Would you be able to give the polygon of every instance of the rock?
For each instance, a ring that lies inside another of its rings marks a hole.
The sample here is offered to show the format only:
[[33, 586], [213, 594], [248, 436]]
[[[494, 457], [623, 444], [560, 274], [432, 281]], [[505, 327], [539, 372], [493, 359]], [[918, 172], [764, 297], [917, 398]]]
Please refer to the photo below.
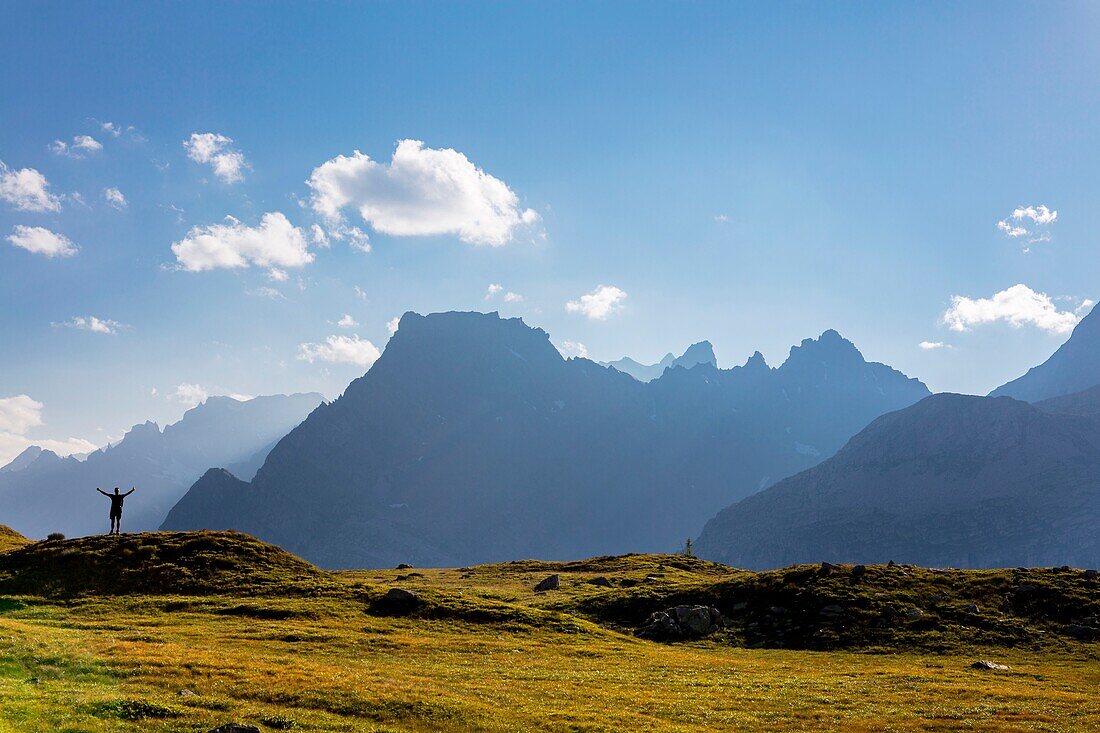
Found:
[[404, 563], [402, 563], [397, 565], [395, 569], [400, 570], [405, 570], [413, 568], [414, 566], [410, 564]]
[[1005, 665], [986, 660], [978, 660], [969, 666], [973, 669], [999, 671], [1007, 671], [1011, 668]]
[[180, 690], [176, 693], [178, 697], [184, 698], [188, 698], [197, 697], [197, 693], [189, 689], [184, 688]]
[[558, 590], [560, 586], [560, 578], [558, 574], [554, 574], [549, 576], [537, 584], [534, 589], [537, 592], [543, 592], [553, 590]]
[[681, 605], [666, 610], [653, 613], [639, 632], [640, 636], [659, 640], [688, 639], [701, 638], [717, 630], [723, 624], [721, 615], [717, 608], [699, 605]]
[[375, 608], [382, 613], [395, 614], [404, 614], [412, 612], [421, 604], [421, 598], [418, 593], [401, 588], [394, 587], [388, 590], [384, 596], [376, 602]]
[[963, 608], [967, 613], [976, 614], [980, 613], [980, 607], [974, 603], [970, 603]]
[[213, 729], [208, 733], [260, 733], [260, 729], [256, 726], [243, 724], [234, 722], [231, 722]]
[[851, 574], [852, 578], [857, 579], [863, 577], [866, 573], [867, 569], [865, 565], [855, 565], [852, 569]]
[[732, 611], [737, 612], [741, 612], [747, 610], [750, 605], [746, 602], [737, 602], [731, 607]]
[[1084, 571], [1084, 577], [1087, 579], [1097, 579], [1100, 575], [1100, 571], [1093, 569], [1088, 569]]
[[638, 585], [639, 581], [637, 579], [627, 578], [620, 581], [620, 585], [625, 588], [633, 587]]
[[656, 574], [650, 574], [645, 577], [643, 582], [648, 583], [653, 583], [658, 581], [663, 576]]
[[40, 682], [39, 678], [37, 677], [32, 677], [25, 680], [29, 684], [39, 684]]
[[837, 566], [831, 563], [823, 561], [820, 566], [820, 570], [821, 574], [826, 575], [831, 573], [838, 569]]
[[906, 619], [909, 621], [916, 621], [920, 619], [924, 616], [924, 611], [918, 608], [913, 608], [906, 612]]
[[607, 578], [603, 576], [597, 576], [586, 581], [590, 584], [601, 587], [612, 587], [611, 581]]
[[773, 615], [781, 616], [782, 615], [786, 615], [788, 611], [785, 607], [775, 606], [769, 607], [769, 612]]
[[820, 615], [828, 617], [837, 617], [844, 614], [844, 610], [842, 606], [833, 604], [822, 607], [819, 611]]
[[1063, 633], [1081, 641], [1094, 641], [1100, 638], [1100, 628], [1093, 627], [1079, 624], [1069, 624], [1063, 627]]

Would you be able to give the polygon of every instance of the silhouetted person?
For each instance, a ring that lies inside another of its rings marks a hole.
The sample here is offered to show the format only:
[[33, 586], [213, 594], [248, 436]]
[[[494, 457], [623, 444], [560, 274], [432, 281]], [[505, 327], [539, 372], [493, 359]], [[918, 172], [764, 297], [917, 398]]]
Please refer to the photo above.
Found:
[[132, 487], [130, 491], [122, 494], [119, 488], [115, 486], [113, 494], [102, 491], [98, 486], [96, 490], [111, 500], [110, 517], [111, 529], [109, 534], [120, 534], [120, 528], [124, 499], [135, 491], [137, 487]]

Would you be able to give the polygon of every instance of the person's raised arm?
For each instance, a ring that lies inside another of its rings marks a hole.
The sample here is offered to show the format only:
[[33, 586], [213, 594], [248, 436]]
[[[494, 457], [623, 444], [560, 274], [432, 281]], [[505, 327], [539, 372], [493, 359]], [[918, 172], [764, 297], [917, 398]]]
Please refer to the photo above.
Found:
[[97, 487], [96, 486], [96, 491], [104, 495], [105, 496], [109, 496], [111, 495], [106, 492], [104, 492], [101, 488]]
[[124, 496], [128, 496], [133, 493], [136, 489], [136, 487], [132, 487], [131, 490], [130, 490], [123, 495]]

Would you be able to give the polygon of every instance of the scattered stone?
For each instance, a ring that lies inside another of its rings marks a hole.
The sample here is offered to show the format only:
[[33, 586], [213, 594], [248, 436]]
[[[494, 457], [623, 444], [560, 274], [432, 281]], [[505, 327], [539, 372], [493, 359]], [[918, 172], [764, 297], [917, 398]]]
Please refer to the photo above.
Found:
[[851, 574], [854, 579], [862, 578], [866, 573], [867, 569], [865, 565], [859, 564], [861, 565], [855, 565], [852, 569]]
[[654, 574], [650, 574], [645, 577], [643, 582], [648, 583], [653, 583], [659, 580], [661, 576]]
[[969, 666], [974, 669], [996, 671], [1007, 671], [1011, 669], [1008, 666], [987, 660], [978, 660]]
[[1079, 624], [1067, 624], [1063, 629], [1063, 633], [1081, 641], [1094, 641], [1100, 638], [1100, 628], [1093, 627]]
[[39, 684], [40, 681], [38, 677], [32, 677], [25, 681], [29, 684]]
[[405, 570], [413, 568], [414, 566], [410, 564], [405, 563], [401, 563], [397, 565], [395, 569], [400, 570]]
[[651, 614], [643, 628], [639, 632], [639, 636], [659, 640], [690, 639], [701, 638], [719, 629], [723, 624], [722, 616], [716, 608], [699, 605], [682, 605]]
[[401, 588], [391, 588], [386, 593], [375, 605], [376, 609], [383, 613], [394, 614], [407, 614], [416, 609], [421, 603], [421, 598], [418, 593]]
[[892, 560], [891, 560], [887, 562], [887, 567], [891, 568], [896, 567], [896, 563]]
[[612, 587], [612, 584], [610, 580], [604, 576], [598, 576], [588, 580], [588, 583], [596, 586], [603, 587]]
[[820, 575], [830, 575], [839, 568], [831, 563], [823, 561], [820, 566]]
[[583, 628], [578, 625], [574, 624], [567, 624], [562, 627], [562, 630], [568, 633], [583, 633]]
[[637, 579], [627, 578], [620, 581], [620, 585], [625, 588], [633, 587], [638, 586], [639, 582]]
[[906, 612], [906, 619], [911, 622], [916, 621], [920, 619], [924, 616], [924, 611], [918, 608], [913, 608]]
[[1084, 577], [1087, 579], [1097, 579], [1100, 575], [1100, 571], [1093, 569], [1088, 569], [1084, 571]]
[[233, 722], [231, 722], [213, 729], [208, 733], [261, 733], [259, 727]]
[[558, 590], [560, 587], [560, 578], [558, 574], [554, 574], [549, 576], [537, 584], [534, 589], [537, 592], [543, 592], [553, 590]]
[[976, 614], [980, 613], [980, 608], [976, 603], [971, 603], [966, 605], [964, 609], [967, 613]]
[[176, 692], [177, 696], [183, 698], [188, 698], [197, 697], [197, 693], [189, 689], [184, 688]]

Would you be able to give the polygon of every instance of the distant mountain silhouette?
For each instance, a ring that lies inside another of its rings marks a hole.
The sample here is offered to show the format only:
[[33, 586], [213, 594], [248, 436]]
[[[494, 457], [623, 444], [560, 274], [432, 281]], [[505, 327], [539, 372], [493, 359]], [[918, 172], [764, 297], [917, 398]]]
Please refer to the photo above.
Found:
[[1026, 374], [994, 390], [989, 396], [1007, 396], [1030, 402], [1076, 393], [1100, 384], [1100, 312], [1095, 308], [1080, 321], [1067, 341], [1044, 363], [1030, 369]]
[[328, 567], [388, 566], [404, 561], [422, 565], [454, 565], [524, 557], [569, 558], [624, 552], [675, 549], [723, 505], [826, 458], [872, 418], [927, 396], [926, 386], [881, 364], [867, 363], [852, 344], [831, 330], [794, 348], [784, 365], [772, 370], [757, 353], [743, 366], [721, 371], [711, 363], [671, 368], [649, 384], [585, 359], [562, 359], [545, 332], [496, 314], [446, 313], [423, 316], [407, 312], [380, 359], [337, 400], [321, 407], [277, 444], [251, 483], [220, 470], [207, 472], [168, 514], [163, 529], [233, 528], [259, 536]]
[[263, 461], [254, 455], [287, 433], [321, 403], [324, 397], [316, 393], [259, 397], [243, 402], [227, 397], [211, 397], [204, 403], [187, 411], [181, 420], [161, 430], [154, 422], [136, 425], [116, 444], [90, 454], [87, 459], [63, 458], [48, 450], [30, 447], [0, 471], [0, 521], [33, 538], [57, 531], [72, 536], [106, 531], [109, 502], [94, 491], [97, 486], [105, 488], [138, 486], [138, 491], [126, 503], [123, 524], [124, 531], [156, 529], [171, 507], [208, 467], [250, 461], [256, 465]]
[[598, 362], [601, 366], [610, 367], [630, 375], [641, 382], [648, 382], [661, 376], [667, 368], [678, 366], [689, 368], [699, 364], [705, 364], [718, 365], [712, 346], [709, 341], [703, 341], [691, 345], [679, 358], [669, 352], [658, 364], [648, 365], [642, 364], [629, 357], [624, 357], [616, 361], [608, 362]]
[[1100, 422], [1092, 408], [1098, 396], [1094, 393], [1033, 406], [1007, 397], [988, 398], [939, 393], [905, 409], [878, 418], [828, 461], [783, 481], [722, 511], [706, 525], [695, 546], [699, 556], [751, 569], [821, 561], [863, 563], [895, 561], [929, 566], [1002, 567], [1069, 564], [1093, 568], [1100, 564]]

